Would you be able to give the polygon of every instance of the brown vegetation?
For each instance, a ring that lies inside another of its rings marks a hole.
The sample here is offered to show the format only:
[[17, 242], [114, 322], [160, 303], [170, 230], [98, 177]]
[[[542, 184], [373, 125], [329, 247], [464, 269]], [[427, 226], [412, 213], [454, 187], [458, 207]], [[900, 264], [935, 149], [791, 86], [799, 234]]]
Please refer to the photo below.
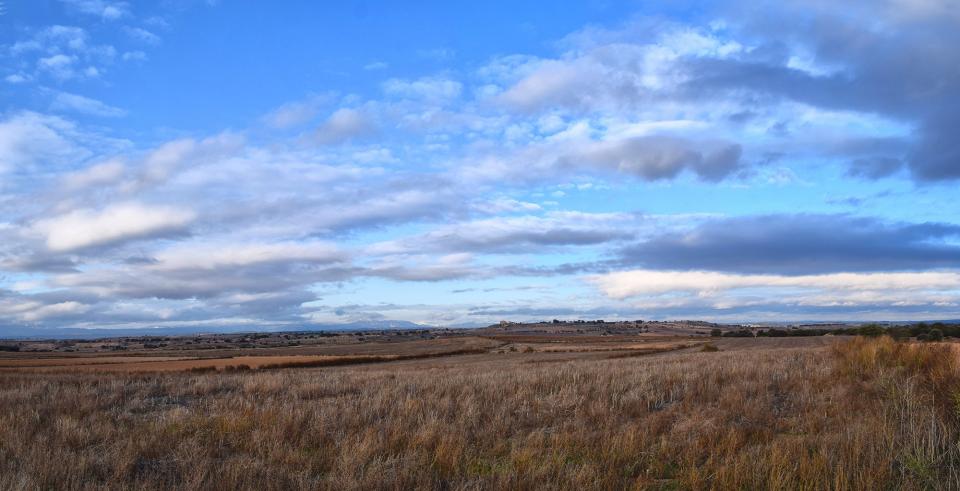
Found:
[[616, 359], [569, 359], [547, 364], [529, 364], [529, 360], [569, 355], [542, 353], [483, 354], [352, 366], [285, 370], [240, 370], [200, 373], [178, 372], [139, 374], [10, 372], [0, 375], [0, 489], [58, 488], [365, 489], [453, 488], [458, 489], [607, 489], [640, 488], [697, 489], [958, 489], [956, 380], [960, 380], [953, 349], [937, 344], [898, 344], [888, 339], [858, 340], [834, 347], [739, 349], [754, 340], [715, 340], [720, 352], [682, 351]]

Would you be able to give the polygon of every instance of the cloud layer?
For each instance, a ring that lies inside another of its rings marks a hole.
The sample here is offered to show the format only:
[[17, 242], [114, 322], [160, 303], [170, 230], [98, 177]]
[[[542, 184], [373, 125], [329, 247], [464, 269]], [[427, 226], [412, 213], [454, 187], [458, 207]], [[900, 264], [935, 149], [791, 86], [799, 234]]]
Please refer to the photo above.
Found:
[[[738, 320], [960, 317], [960, 227], [955, 189], [959, 173], [960, 19], [948, 1], [827, 2], [796, 0], [765, 5], [721, 1], [678, 17], [668, 10], [623, 16], [516, 50], [479, 51], [432, 46], [406, 50], [379, 46], [370, 60], [341, 61], [354, 46], [311, 44], [311, 52], [282, 53], [261, 62], [281, 72], [294, 59], [311, 86], [291, 94], [282, 75], [255, 94], [211, 90], [201, 83], [233, 74], [221, 59], [185, 72], [170, 53], [190, 42], [167, 35], [187, 10], [112, 1], [63, 0], [56, 16], [18, 30], [0, 49], [5, 104], [0, 119], [0, 336], [4, 327], [297, 326], [305, 324], [391, 318], [435, 324], [471, 325], [558, 316], [633, 318], [697, 317]], [[165, 106], [223, 99], [238, 107], [211, 123], [167, 117]], [[163, 100], [138, 105], [149, 65], [167, 63], [156, 79], [170, 81]], [[174, 91], [201, 91], [196, 100], [174, 97]], [[221, 35], [184, 28], [182, 35]], [[393, 52], [412, 52], [407, 60], [389, 58]]]

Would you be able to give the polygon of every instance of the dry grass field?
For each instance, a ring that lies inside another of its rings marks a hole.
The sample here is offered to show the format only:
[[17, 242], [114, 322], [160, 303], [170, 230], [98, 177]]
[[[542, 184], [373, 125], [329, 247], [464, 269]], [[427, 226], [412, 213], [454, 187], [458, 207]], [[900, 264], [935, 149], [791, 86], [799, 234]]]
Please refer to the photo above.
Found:
[[[858, 338], [815, 337], [767, 339], [653, 339], [648, 347], [635, 338], [608, 343], [592, 339], [482, 339], [468, 351], [444, 354], [460, 341], [432, 350], [416, 345], [415, 356], [344, 365], [234, 371], [122, 371], [87, 370], [53, 371], [24, 366], [0, 373], [0, 489], [837, 489], [960, 489], [959, 409], [960, 367], [953, 345]], [[134, 364], [181, 364], [184, 360], [142, 360]], [[397, 350], [377, 356], [404, 356]], [[323, 356], [362, 356], [355, 352]], [[101, 367], [125, 365], [115, 360]]]

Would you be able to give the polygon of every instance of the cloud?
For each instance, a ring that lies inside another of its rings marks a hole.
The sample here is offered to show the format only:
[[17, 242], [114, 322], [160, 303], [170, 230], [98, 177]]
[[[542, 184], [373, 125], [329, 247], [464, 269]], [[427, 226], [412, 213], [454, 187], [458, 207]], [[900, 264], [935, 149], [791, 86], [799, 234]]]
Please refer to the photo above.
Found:
[[314, 95], [302, 100], [284, 104], [267, 114], [263, 118], [264, 122], [269, 126], [276, 129], [286, 129], [302, 125], [316, 117], [324, 104], [328, 103], [331, 97], [324, 95]]
[[168, 249], [156, 255], [155, 260], [148, 268], [153, 270], [218, 269], [279, 262], [298, 263], [309, 263], [324, 264], [345, 261], [348, 257], [334, 245], [326, 243], [268, 243], [262, 244], [228, 245], [218, 244], [198, 247], [194, 245], [183, 245], [173, 249]]
[[623, 228], [637, 218], [631, 214], [554, 212], [543, 216], [498, 217], [443, 226], [421, 235], [370, 245], [366, 251], [375, 254], [411, 253], [417, 251], [438, 251], [452, 253], [477, 253], [544, 252], [551, 247], [597, 245], [631, 238], [633, 233]]
[[61, 179], [66, 189], [72, 191], [76, 191], [84, 188], [102, 186], [119, 182], [124, 175], [126, 169], [124, 163], [120, 160], [114, 159], [99, 163], [84, 169], [65, 174]]
[[904, 165], [901, 159], [890, 157], [874, 157], [872, 158], [859, 158], [851, 161], [847, 174], [853, 177], [860, 177], [870, 179], [878, 179], [890, 176], [902, 169]]
[[55, 110], [76, 112], [89, 115], [112, 118], [125, 116], [127, 113], [123, 109], [108, 105], [98, 100], [75, 94], [64, 92], [56, 92], [51, 105], [51, 109]]
[[[910, 292], [927, 291], [943, 291], [955, 294], [960, 293], [960, 274], [953, 272], [850, 273], [835, 273], [820, 275], [785, 276], [781, 275], [748, 275], [701, 271], [666, 271], [632, 270], [587, 277], [587, 281], [595, 285], [607, 296], [615, 299], [676, 293], [704, 295], [716, 295], [723, 291], [761, 288], [774, 289], [807, 289], [819, 292], [856, 293], [879, 291], [902, 292], [906, 297]], [[767, 296], [774, 295], [768, 291]]]
[[124, 31], [131, 38], [146, 44], [154, 45], [160, 44], [161, 38], [152, 32], [139, 27], [125, 27]]
[[[59, 83], [77, 79], [90, 79], [100, 77], [104, 71], [103, 67], [114, 62], [117, 56], [117, 49], [107, 44], [95, 44], [91, 42], [89, 33], [83, 28], [73, 26], [53, 25], [36, 31], [28, 38], [17, 41], [9, 47], [9, 54], [15, 59], [20, 71], [17, 78], [21, 82], [41, 79], [47, 76], [54, 78]], [[36, 68], [32, 71], [28, 70], [29, 65]]]
[[5, 81], [11, 84], [20, 84], [25, 83], [31, 80], [30, 76], [23, 73], [14, 73], [16, 74], [11, 74], [4, 77]]
[[147, 57], [146, 53], [142, 51], [137, 50], [135, 51], [129, 51], [125, 52], [121, 55], [122, 61], [146, 61]]
[[364, 70], [372, 71], [375, 70], [384, 70], [389, 68], [389, 64], [385, 62], [379, 61], [374, 61], [363, 66]]
[[614, 169], [623, 173], [632, 174], [647, 180], [654, 180], [674, 178], [683, 170], [690, 170], [703, 180], [712, 181], [721, 180], [739, 169], [741, 165], [740, 158], [742, 151], [740, 145], [723, 142], [705, 143], [696, 143], [680, 138], [665, 136], [648, 136], [590, 143], [579, 151], [563, 157], [562, 160], [574, 165], [581, 163]]
[[74, 124], [64, 119], [32, 112], [20, 112], [0, 121], [0, 172], [14, 168], [26, 168], [44, 164], [53, 165], [73, 160], [79, 160], [89, 156], [89, 152], [74, 141], [78, 133]]
[[377, 127], [372, 118], [362, 111], [355, 109], [342, 108], [337, 110], [318, 127], [312, 140], [322, 145], [332, 145], [349, 141], [355, 139], [371, 136], [377, 132]]
[[78, 76], [74, 66], [77, 61], [77, 57], [63, 54], [57, 54], [39, 59], [37, 63], [38, 68], [51, 74], [55, 77], [61, 79], [69, 79]]
[[[756, 44], [774, 43], [776, 38], [792, 40], [791, 51], [812, 53], [817, 65], [838, 67], [833, 73], [822, 74], [791, 67], [783, 57], [760, 58], [751, 55], [760, 50], [744, 51], [742, 56], [723, 59], [707, 57], [684, 60], [680, 67], [688, 74], [683, 90], [694, 97], [723, 97], [745, 92], [786, 98], [820, 107], [882, 114], [915, 124], [914, 147], [906, 164], [915, 180], [927, 182], [960, 178], [960, 143], [947, 137], [957, 122], [957, 103], [954, 95], [960, 88], [960, 76], [952, 69], [960, 52], [960, 21], [957, 16], [904, 15], [903, 2], [857, 2], [842, 6], [819, 2], [799, 2], [785, 5], [780, 10], [762, 9], [762, 15], [751, 16], [742, 29], [743, 36], [761, 36]], [[864, 16], [875, 19], [869, 26], [860, 21]], [[931, 12], [937, 9], [915, 9], [910, 12]]]
[[603, 74], [584, 63], [571, 63], [560, 61], [547, 60], [539, 63], [535, 70], [498, 96], [499, 100], [506, 104], [526, 110], [541, 109], [558, 105], [580, 105], [590, 92], [603, 83]]
[[414, 80], [390, 79], [383, 83], [383, 91], [388, 95], [396, 97], [419, 99], [434, 103], [441, 103], [450, 101], [460, 96], [462, 89], [462, 84], [456, 81], [439, 77], [427, 77]]
[[960, 226], [934, 223], [911, 224], [905, 223], [888, 223], [877, 219], [842, 215], [799, 214], [795, 215], [768, 215], [727, 218], [708, 221], [690, 230], [654, 235], [621, 251], [621, 262], [625, 265], [639, 265], [649, 269], [682, 270], [708, 270], [741, 273], [798, 275], [847, 271], [890, 271], [960, 267], [960, 247], [947, 239], [960, 236]]
[[[52, 285], [105, 299], [125, 298], [136, 299], [154, 298], [169, 299], [187, 299], [191, 298], [214, 299], [226, 304], [251, 303], [263, 305], [265, 300], [293, 300], [298, 304], [316, 297], [305, 289], [318, 282], [339, 281], [356, 274], [356, 269], [348, 265], [349, 256], [332, 245], [324, 243], [258, 243], [231, 244], [207, 242], [185, 242], [158, 252], [150, 261], [138, 261], [88, 272], [62, 274], [53, 278]], [[216, 309], [217, 305], [209, 304], [210, 308]]]
[[182, 208], [169, 206], [148, 206], [135, 202], [113, 204], [101, 210], [82, 209], [73, 211], [59, 216], [43, 219], [34, 224], [33, 230], [44, 236], [47, 248], [56, 252], [66, 252], [94, 246], [104, 246], [137, 239], [183, 233], [187, 226], [197, 217], [193, 212]]
[[9, 50], [15, 55], [21, 55], [25, 53], [36, 51], [50, 54], [54, 54], [66, 51], [79, 52], [84, 52], [91, 48], [87, 31], [79, 27], [58, 25], [53, 25], [40, 30], [30, 39], [14, 43]]
[[443, 61], [448, 61], [452, 59], [456, 56], [456, 51], [448, 48], [435, 48], [431, 49], [422, 49], [417, 51], [416, 53], [419, 57], [442, 62]]
[[126, 2], [115, 2], [104, 0], [61, 0], [64, 4], [81, 13], [100, 17], [105, 20], [112, 21], [130, 15], [129, 7]]
[[127, 192], [141, 191], [145, 188], [156, 187], [164, 184], [189, 164], [198, 166], [206, 162], [216, 161], [239, 151], [243, 145], [243, 138], [231, 133], [223, 133], [198, 141], [191, 138], [180, 139], [167, 142], [147, 153], [140, 166], [138, 175], [132, 180], [123, 184]]
[[420, 255], [415, 255], [391, 257], [381, 261], [365, 269], [362, 274], [369, 276], [375, 276], [400, 281], [433, 282], [464, 278], [479, 275], [479, 271], [473, 264], [473, 255], [465, 253], [443, 255], [439, 257]]

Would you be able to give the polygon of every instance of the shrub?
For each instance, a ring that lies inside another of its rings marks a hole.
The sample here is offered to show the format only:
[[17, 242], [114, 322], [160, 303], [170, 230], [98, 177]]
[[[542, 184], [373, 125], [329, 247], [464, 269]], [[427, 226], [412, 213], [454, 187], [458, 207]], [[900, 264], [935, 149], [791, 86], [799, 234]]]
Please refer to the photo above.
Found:
[[943, 332], [939, 329], [934, 328], [929, 331], [928, 336], [929, 341], [942, 341], [944, 337]]

